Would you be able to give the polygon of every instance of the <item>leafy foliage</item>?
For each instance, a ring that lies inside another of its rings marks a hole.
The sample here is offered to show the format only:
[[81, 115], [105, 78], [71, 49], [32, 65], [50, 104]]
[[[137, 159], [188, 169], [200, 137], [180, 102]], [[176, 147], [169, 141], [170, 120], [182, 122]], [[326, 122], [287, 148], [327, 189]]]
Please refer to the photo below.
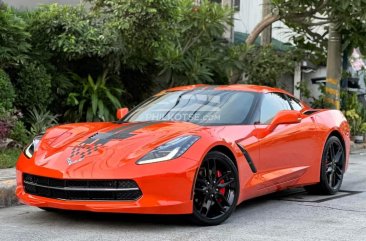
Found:
[[351, 133], [353, 136], [366, 133], [366, 111], [363, 105], [359, 101], [356, 93], [349, 93], [345, 91], [342, 92], [341, 93], [341, 108], [349, 123], [350, 123], [351, 129]]
[[324, 55], [325, 57], [329, 30], [328, 26], [331, 22], [335, 24], [338, 30], [342, 35], [343, 49], [348, 49], [360, 47], [362, 51], [366, 49], [366, 43], [365, 39], [366, 33], [366, 14], [365, 16], [366, 6], [364, 0], [331, 0], [312, 1], [306, 0], [271, 0], [282, 21], [297, 33], [294, 37], [295, 44], [309, 50], [310, 54], [309, 57], [318, 57], [318, 60], [324, 60]]
[[231, 50], [231, 54], [237, 57], [233, 57], [238, 60], [234, 64], [235, 69], [239, 70], [239, 73], [244, 73], [246, 82], [252, 84], [264, 85], [269, 86], [276, 86], [279, 79], [282, 75], [292, 72], [295, 66], [296, 61], [300, 59], [301, 53], [296, 50], [291, 50], [288, 52], [280, 52], [275, 50], [271, 45], [263, 46], [252, 46], [240, 45], [235, 47]]
[[9, 77], [5, 71], [1, 69], [0, 70], [0, 97], [1, 95], [0, 104], [0, 109], [7, 110], [9, 110], [13, 108], [13, 105], [15, 97], [15, 93], [14, 88], [11, 82]]
[[16, 98], [16, 105], [22, 109], [24, 113], [34, 108], [40, 108], [45, 109], [50, 102], [51, 92], [51, 78], [43, 65], [35, 63], [27, 63], [20, 69], [18, 77], [15, 84], [17, 97]]
[[45, 132], [47, 128], [48, 128], [58, 123], [57, 119], [58, 115], [54, 115], [49, 112], [51, 111], [38, 110], [34, 107], [33, 109], [29, 111], [29, 121], [31, 126], [30, 131], [31, 136], [35, 136]]
[[21, 152], [21, 150], [19, 149], [14, 149], [16, 148], [12, 149], [0, 150], [0, 169], [5, 168], [9, 168], [14, 167], [19, 156]]
[[14, 126], [13, 127], [10, 132], [9, 137], [18, 143], [23, 146], [29, 143], [30, 139], [28, 131], [22, 121], [18, 120], [19, 121], [16, 121]]
[[227, 25], [232, 24], [232, 13], [230, 9], [221, 7], [219, 4], [203, 1], [200, 6], [194, 5], [193, 1], [183, 0], [177, 10], [175, 28], [170, 33], [168, 39], [160, 49], [156, 58], [158, 66], [161, 67], [161, 76], [167, 81], [169, 86], [186, 84], [207, 83], [214, 83], [213, 77], [218, 77], [217, 72], [226, 73], [228, 65], [226, 65], [225, 57], [229, 49], [229, 45], [222, 37]]
[[297, 86], [294, 87], [300, 89], [301, 95], [302, 100], [309, 103], [310, 106], [315, 109], [328, 109], [332, 108], [332, 105], [327, 102], [326, 99], [330, 97], [328, 93], [326, 92], [325, 87], [324, 85], [319, 85], [318, 88], [319, 89], [321, 94], [317, 97], [312, 96], [310, 91], [307, 86], [306, 83], [302, 82], [299, 82], [301, 83]]
[[104, 74], [98, 77], [96, 81], [89, 75], [87, 78], [81, 78], [78, 76], [74, 77], [81, 83], [83, 87], [82, 91], [78, 92], [70, 93], [68, 98], [68, 102], [73, 108], [69, 110], [67, 114], [75, 117], [79, 120], [94, 121], [106, 121], [115, 120], [115, 110], [121, 107], [121, 103], [119, 99], [122, 93], [122, 89], [107, 86], [107, 72], [104, 72]]
[[80, 59], [84, 57], [99, 56], [105, 56], [113, 51], [114, 31], [110, 28], [105, 28], [102, 20], [94, 18], [82, 5], [75, 6], [52, 4], [42, 6], [34, 12], [29, 13], [29, 30], [32, 36], [32, 43], [35, 48], [47, 53], [48, 52], [63, 59], [68, 60]]
[[104, 20], [107, 28], [118, 30], [118, 35], [117, 39], [120, 52], [119, 51], [122, 64], [127, 65], [133, 68], [141, 68], [147, 64], [151, 63], [154, 58], [156, 50], [161, 48], [161, 44], [165, 39], [168, 33], [174, 30], [174, 25], [176, 17], [176, 9], [181, 1], [161, 0], [120, 0], [116, 1], [112, 0], [89, 0], [92, 6], [94, 15], [100, 16]]
[[15, 111], [11, 110], [10, 111], [6, 110], [0, 110], [0, 142], [5, 139], [8, 138], [11, 131], [13, 127], [18, 119], [17, 113]]
[[0, 47], [0, 68], [3, 68], [23, 63], [27, 58], [27, 53], [30, 47], [29, 40], [30, 34], [25, 30], [26, 24], [13, 10], [6, 7], [0, 7]]

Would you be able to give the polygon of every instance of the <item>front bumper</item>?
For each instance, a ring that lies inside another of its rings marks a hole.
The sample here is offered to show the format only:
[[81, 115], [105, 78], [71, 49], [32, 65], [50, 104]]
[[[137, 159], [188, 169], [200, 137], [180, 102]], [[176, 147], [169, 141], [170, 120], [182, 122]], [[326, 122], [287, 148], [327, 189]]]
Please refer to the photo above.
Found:
[[48, 198], [30, 194], [25, 192], [23, 184], [23, 173], [27, 173], [40, 176], [45, 176], [50, 178], [73, 179], [81, 179], [80, 175], [73, 176], [66, 172], [61, 172], [44, 167], [36, 165], [30, 160], [26, 158], [22, 155], [19, 159], [17, 166], [17, 183], [16, 194], [21, 202], [32, 206], [54, 208], [58, 209], [100, 212], [128, 213], [149, 214], [191, 214], [193, 209], [192, 193], [193, 185], [198, 164], [197, 161], [182, 157], [174, 160], [160, 163], [141, 165], [132, 164], [119, 170], [118, 169], [106, 171], [104, 176], [102, 170], [96, 171], [86, 175], [87, 171], [83, 173], [83, 178], [88, 179], [131, 179], [135, 181], [142, 191], [142, 195], [138, 200], [130, 201], [122, 201], [108, 200], [104, 201], [86, 200], [67, 200]]

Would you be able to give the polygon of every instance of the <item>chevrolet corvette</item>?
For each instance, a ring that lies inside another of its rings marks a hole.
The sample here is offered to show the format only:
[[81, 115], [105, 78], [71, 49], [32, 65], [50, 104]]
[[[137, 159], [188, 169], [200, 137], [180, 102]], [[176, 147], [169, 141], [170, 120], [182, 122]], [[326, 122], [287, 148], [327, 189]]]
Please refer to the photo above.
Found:
[[230, 85], [224, 86], [194, 85], [168, 89], [157, 94], [130, 111], [126, 108], [117, 110], [118, 121], [111, 122], [66, 124], [50, 128], [43, 134], [35, 137], [20, 156], [17, 165], [17, 184], [16, 193], [21, 202], [47, 210], [79, 210], [86, 211], [149, 214], [186, 214], [196, 223], [202, 225], [216, 225], [225, 221], [233, 212], [237, 205], [248, 199], [290, 188], [303, 187], [309, 192], [325, 195], [335, 194], [340, 188], [349, 161], [350, 143], [350, 128], [343, 114], [337, 110], [313, 109], [284, 90], [262, 86], [246, 85]]

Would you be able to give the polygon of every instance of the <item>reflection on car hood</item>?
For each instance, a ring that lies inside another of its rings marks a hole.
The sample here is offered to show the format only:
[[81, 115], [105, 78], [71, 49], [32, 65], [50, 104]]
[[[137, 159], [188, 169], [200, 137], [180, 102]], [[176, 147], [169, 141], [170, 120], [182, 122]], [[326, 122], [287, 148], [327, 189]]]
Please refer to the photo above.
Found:
[[130, 161], [135, 161], [150, 151], [175, 137], [191, 133], [195, 133], [196, 130], [204, 128], [191, 123], [181, 122], [137, 122], [135, 123], [124, 123], [120, 124], [114, 123], [95, 123], [73, 124], [56, 127], [49, 130], [43, 137], [39, 148], [35, 155], [35, 161], [37, 165], [64, 172], [74, 166], [87, 165], [98, 165], [98, 168], [107, 169], [116, 168], [121, 166]]

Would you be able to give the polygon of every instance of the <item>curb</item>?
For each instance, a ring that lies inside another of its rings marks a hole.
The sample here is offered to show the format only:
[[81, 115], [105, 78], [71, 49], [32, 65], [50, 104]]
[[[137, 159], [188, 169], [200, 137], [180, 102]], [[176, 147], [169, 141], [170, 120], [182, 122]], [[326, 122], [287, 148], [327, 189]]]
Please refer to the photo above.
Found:
[[6, 180], [1, 180], [0, 183], [0, 208], [8, 207], [10, 206], [17, 205], [20, 203], [19, 202], [15, 194], [16, 184], [16, 180], [14, 179], [8, 179]]

